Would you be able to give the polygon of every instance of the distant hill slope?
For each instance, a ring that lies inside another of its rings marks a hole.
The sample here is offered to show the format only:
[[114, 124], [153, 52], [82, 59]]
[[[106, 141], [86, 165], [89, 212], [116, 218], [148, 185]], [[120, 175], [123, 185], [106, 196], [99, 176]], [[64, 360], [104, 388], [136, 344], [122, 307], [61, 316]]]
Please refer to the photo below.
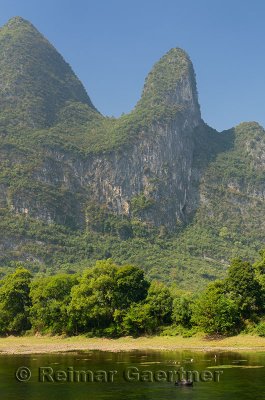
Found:
[[74, 271], [91, 264], [97, 259], [112, 257], [118, 262], [131, 262], [146, 269], [150, 277], [173, 282], [184, 288], [194, 288], [223, 275], [230, 258], [236, 255], [253, 258], [264, 245], [265, 147], [264, 129], [254, 122], [242, 124], [222, 134], [207, 126], [201, 118], [193, 66], [187, 54], [179, 48], [171, 49], [152, 69], [146, 80], [141, 99], [130, 113], [118, 119], [104, 117], [96, 110], [82, 85], [70, 67], [47, 40], [28, 22], [17, 16], [0, 29], [0, 262], [2, 274], [15, 267], [15, 262], [24, 261], [36, 273], [52, 273], [57, 270]]

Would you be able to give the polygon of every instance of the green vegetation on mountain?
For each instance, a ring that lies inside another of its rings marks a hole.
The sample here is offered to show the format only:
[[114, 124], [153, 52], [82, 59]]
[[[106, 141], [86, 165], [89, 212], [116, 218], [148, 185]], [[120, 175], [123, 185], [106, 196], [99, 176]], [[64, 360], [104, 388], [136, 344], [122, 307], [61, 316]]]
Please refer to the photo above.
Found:
[[[231, 259], [238, 257], [254, 262], [260, 249], [264, 246], [265, 180], [265, 130], [255, 122], [243, 123], [233, 129], [220, 133], [209, 127], [200, 118], [194, 71], [187, 54], [179, 48], [170, 50], [154, 67], [147, 77], [141, 99], [130, 113], [118, 119], [103, 116], [96, 110], [82, 85], [69, 66], [46, 39], [28, 22], [16, 16], [0, 29], [0, 241], [0, 277], [16, 270], [18, 262], [38, 277], [60, 273], [57, 282], [48, 277], [36, 290], [45, 293], [58, 289], [58, 297], [51, 305], [52, 321], [56, 320], [59, 310], [57, 306], [65, 295], [69, 301], [71, 286], [76, 283], [69, 275], [85, 270], [97, 261], [111, 258], [119, 265], [129, 264], [142, 268], [149, 280], [157, 280], [186, 289], [203, 288], [210, 281], [224, 277]], [[126, 316], [119, 312], [115, 318], [120, 318], [126, 333], [133, 329], [140, 330], [146, 316], [155, 311], [150, 288], [147, 301], [142, 309], [138, 303], [130, 307]], [[216, 307], [224, 307], [224, 318], [234, 312], [234, 302], [215, 288], [208, 296], [218, 296]], [[190, 324], [190, 316], [178, 313], [177, 300], [164, 308], [172, 309], [175, 320]], [[157, 223], [157, 203], [162, 214], [172, 216], [174, 228], [170, 230], [164, 223]], [[173, 196], [178, 196], [178, 209], [183, 218], [179, 218], [169, 202]], [[113, 209], [109, 193], [101, 193], [110, 185], [119, 211]], [[154, 321], [166, 322], [169, 314], [161, 315], [152, 316], [150, 331]], [[116, 167], [123, 154], [128, 158], [121, 173]], [[135, 167], [128, 172], [127, 168], [132, 156], [130, 152], [134, 145]], [[175, 193], [167, 189], [182, 176], [188, 177], [179, 182]], [[165, 297], [165, 288], [156, 286], [161, 303]], [[102, 182], [110, 168], [114, 182]], [[32, 309], [37, 324], [40, 318], [37, 303]], [[122, 183], [130, 194], [122, 196]], [[62, 281], [68, 292], [60, 291]], [[93, 175], [95, 167], [103, 174]], [[92, 192], [98, 190], [98, 202]], [[39, 309], [43, 309], [47, 306], [44, 300]], [[172, 148], [173, 136], [178, 144]], [[160, 164], [156, 163], [159, 157], [164, 157]], [[234, 322], [228, 319], [227, 323], [232, 327]], [[171, 156], [171, 163], [163, 162]], [[177, 149], [179, 153], [169, 154]]]

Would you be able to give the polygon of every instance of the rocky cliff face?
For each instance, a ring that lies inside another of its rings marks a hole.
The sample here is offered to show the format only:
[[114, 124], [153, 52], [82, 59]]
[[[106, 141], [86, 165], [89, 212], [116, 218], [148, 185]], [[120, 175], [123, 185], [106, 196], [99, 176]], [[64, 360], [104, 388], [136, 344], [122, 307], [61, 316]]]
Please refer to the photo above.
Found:
[[193, 129], [196, 122], [188, 123], [184, 116], [179, 116], [168, 125], [153, 125], [149, 131], [144, 133], [143, 137], [136, 140], [132, 145], [104, 154], [90, 155], [84, 160], [73, 159], [68, 155], [57, 151], [49, 153], [50, 158], [45, 161], [47, 174], [41, 169], [36, 175], [36, 179], [51, 185], [55, 184], [66, 185], [68, 190], [72, 192], [85, 190], [87, 194], [86, 202], [105, 205], [109, 211], [130, 217], [135, 213], [141, 219], [157, 226], [164, 225], [171, 229], [175, 228], [177, 223], [185, 221], [189, 213], [193, 211], [193, 204], [188, 202], [189, 193], [191, 189], [191, 180], [193, 153]]
[[[49, 156], [50, 162], [46, 159], [45, 168], [50, 174], [44, 174], [42, 168], [36, 178], [50, 184], [66, 184], [69, 191], [73, 192], [77, 188], [87, 191], [87, 203], [92, 202], [106, 206], [109, 211], [131, 217], [134, 213], [141, 219], [153, 225], [164, 225], [173, 231], [178, 223], [186, 221], [187, 217], [194, 209], [194, 202], [190, 195], [194, 140], [194, 128], [202, 124], [197, 97], [195, 81], [192, 66], [186, 54], [178, 49], [173, 49], [156, 65], [150, 74], [156, 83], [152, 86], [153, 92], [161, 84], [160, 80], [167, 74], [167, 70], [161, 70], [160, 63], [170, 63], [178, 67], [179, 58], [184, 58], [187, 67], [181, 76], [175, 75], [169, 77], [172, 81], [170, 89], [161, 95], [159, 106], [163, 102], [169, 107], [177, 107], [169, 121], [163, 122], [153, 122], [148, 129], [141, 131], [130, 145], [126, 144], [117, 149], [99, 154], [90, 154], [84, 159], [73, 159], [67, 153], [50, 151]], [[149, 89], [149, 76], [142, 97], [135, 110], [141, 110]], [[156, 78], [157, 70], [161, 73]], [[52, 165], [55, 161], [58, 166]]]

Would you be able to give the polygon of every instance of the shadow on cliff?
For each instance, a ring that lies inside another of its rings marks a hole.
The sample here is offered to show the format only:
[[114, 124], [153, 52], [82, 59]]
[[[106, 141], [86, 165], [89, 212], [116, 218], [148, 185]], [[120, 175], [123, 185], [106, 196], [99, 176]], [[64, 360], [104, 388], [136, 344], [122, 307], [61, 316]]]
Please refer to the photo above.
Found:
[[203, 122], [201, 125], [194, 129], [194, 147], [192, 169], [191, 184], [190, 197], [187, 203], [182, 211], [185, 216], [185, 223], [177, 228], [176, 233], [182, 232], [188, 225], [192, 223], [200, 204], [200, 185], [205, 172], [210, 164], [214, 162], [220, 154], [234, 150], [235, 134], [235, 130], [234, 128], [221, 132], [220, 133]]

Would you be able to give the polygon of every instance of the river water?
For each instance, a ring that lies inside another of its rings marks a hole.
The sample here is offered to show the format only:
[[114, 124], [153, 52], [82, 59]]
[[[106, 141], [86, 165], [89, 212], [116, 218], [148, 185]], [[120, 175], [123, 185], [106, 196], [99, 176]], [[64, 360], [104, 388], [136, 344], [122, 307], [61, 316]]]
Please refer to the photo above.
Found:
[[[265, 399], [265, 352], [242, 353], [234, 352], [149, 351], [122, 352], [118, 353], [91, 351], [43, 355], [0, 355], [0, 388], [1, 398], [5, 400], [120, 400], [124, 399], [133, 400], [157, 400], [178, 399], [201, 400], [206, 399], [213, 400], [260, 400]], [[175, 379], [189, 377], [188, 372], [194, 381], [193, 387], [177, 387], [173, 384]]]

